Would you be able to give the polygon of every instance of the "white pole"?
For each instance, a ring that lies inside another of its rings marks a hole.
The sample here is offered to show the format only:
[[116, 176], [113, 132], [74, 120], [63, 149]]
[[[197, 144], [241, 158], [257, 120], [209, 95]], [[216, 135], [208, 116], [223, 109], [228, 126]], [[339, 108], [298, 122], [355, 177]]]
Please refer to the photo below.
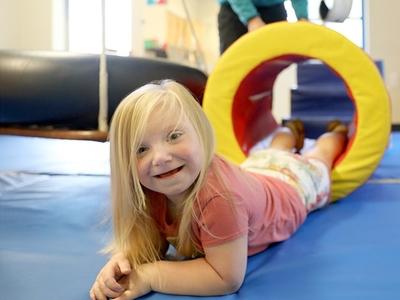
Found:
[[100, 55], [99, 76], [99, 106], [98, 125], [98, 129], [101, 131], [108, 132], [108, 77], [107, 70], [106, 53], [105, 34], [106, 36], [105, 24], [106, 20], [105, 15], [105, 0], [102, 0], [101, 2], [102, 8], [101, 6], [102, 20], [101, 29], [102, 37], [101, 35], [102, 46], [102, 50]]

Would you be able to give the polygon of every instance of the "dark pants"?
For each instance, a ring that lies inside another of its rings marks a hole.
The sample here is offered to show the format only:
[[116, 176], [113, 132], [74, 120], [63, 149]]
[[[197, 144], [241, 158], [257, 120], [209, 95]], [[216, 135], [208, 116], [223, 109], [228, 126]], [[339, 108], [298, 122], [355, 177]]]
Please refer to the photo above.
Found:
[[[248, 32], [247, 27], [242, 23], [229, 4], [222, 4], [220, 8], [218, 16], [218, 27], [220, 43], [220, 52], [221, 54], [235, 41], [243, 35]], [[279, 21], [283, 21], [287, 19], [287, 14], [283, 3], [277, 5], [266, 7], [258, 7], [257, 9], [261, 18], [262, 18], [265, 23], [270, 23]]]

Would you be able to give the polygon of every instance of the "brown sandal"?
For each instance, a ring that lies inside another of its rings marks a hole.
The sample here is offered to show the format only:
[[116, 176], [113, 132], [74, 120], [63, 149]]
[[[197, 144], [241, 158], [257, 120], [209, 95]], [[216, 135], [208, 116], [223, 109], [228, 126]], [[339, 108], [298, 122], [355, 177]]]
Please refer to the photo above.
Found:
[[327, 126], [327, 132], [333, 132], [342, 133], [346, 135], [348, 134], [348, 128], [346, 124], [339, 120], [333, 120], [329, 122]]
[[304, 134], [304, 125], [302, 121], [298, 119], [293, 119], [295, 120], [290, 120], [284, 123], [284, 126], [290, 129], [290, 130], [294, 136], [296, 141], [295, 146], [296, 151], [298, 154], [303, 147], [304, 145], [305, 132]]

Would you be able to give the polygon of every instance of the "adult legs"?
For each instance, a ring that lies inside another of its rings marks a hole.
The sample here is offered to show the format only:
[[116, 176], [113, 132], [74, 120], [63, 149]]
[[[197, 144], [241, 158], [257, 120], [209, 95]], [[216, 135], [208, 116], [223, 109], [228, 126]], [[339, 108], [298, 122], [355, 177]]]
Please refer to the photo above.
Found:
[[[237, 15], [228, 3], [224, 3], [226, 4], [221, 4], [220, 9], [218, 15], [218, 27], [220, 46], [220, 55], [234, 42], [243, 35], [248, 32], [247, 26], [242, 23]], [[257, 7], [260, 16], [266, 24], [274, 22], [283, 21], [287, 19], [287, 13], [283, 3], [275, 5], [264, 7]]]
[[240, 21], [238, 17], [229, 4], [222, 4], [219, 11], [218, 16], [218, 27], [220, 46], [220, 52], [221, 54], [235, 41], [243, 35], [247, 33], [247, 27]]
[[265, 7], [258, 7], [258, 11], [261, 17], [266, 24], [272, 23], [274, 22], [283, 21], [287, 20], [287, 13], [285, 7], [283, 3], [282, 3], [274, 5]]

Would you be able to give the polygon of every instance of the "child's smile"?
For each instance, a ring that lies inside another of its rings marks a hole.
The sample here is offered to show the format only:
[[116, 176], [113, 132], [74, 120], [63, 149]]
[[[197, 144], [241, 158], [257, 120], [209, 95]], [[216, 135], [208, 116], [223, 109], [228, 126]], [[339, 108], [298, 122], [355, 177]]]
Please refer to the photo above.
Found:
[[155, 177], [160, 178], [167, 178], [172, 176], [177, 173], [181, 171], [184, 166], [179, 166], [181, 167], [176, 168], [161, 174], [155, 176]]

